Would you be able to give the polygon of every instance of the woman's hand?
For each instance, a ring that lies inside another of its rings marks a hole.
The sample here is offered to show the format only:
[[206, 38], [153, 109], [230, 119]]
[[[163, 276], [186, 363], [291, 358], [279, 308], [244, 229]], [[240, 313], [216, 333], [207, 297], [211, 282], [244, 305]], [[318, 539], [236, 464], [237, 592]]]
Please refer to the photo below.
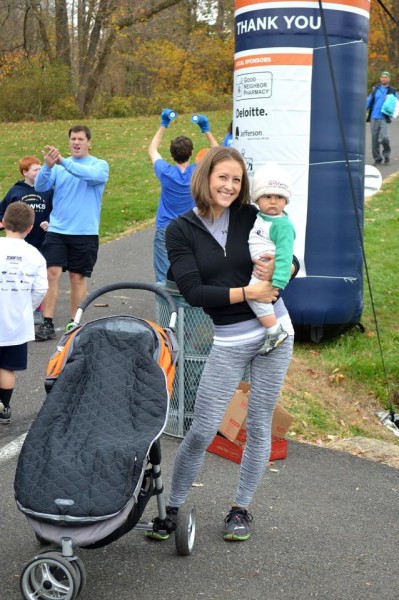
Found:
[[274, 255], [267, 253], [262, 253], [258, 259], [254, 261], [254, 266], [253, 275], [258, 279], [265, 281], [271, 281], [274, 272], [275, 264], [275, 259]]
[[273, 287], [270, 281], [260, 281], [245, 287], [245, 295], [247, 300], [254, 300], [260, 302], [266, 303], [270, 303], [277, 300], [279, 292], [278, 288]]

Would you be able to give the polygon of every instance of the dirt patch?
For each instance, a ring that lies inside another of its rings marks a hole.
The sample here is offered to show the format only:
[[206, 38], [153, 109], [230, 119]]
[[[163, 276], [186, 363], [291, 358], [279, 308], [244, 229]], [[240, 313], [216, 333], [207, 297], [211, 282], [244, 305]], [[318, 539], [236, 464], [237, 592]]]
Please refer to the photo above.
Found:
[[348, 452], [357, 456], [385, 464], [399, 469], [399, 446], [394, 444], [375, 439], [359, 437], [348, 439], [342, 439], [331, 443], [330, 447], [337, 450]]
[[[315, 444], [344, 451], [394, 467], [399, 468], [399, 439], [386, 427], [382, 424], [375, 412], [383, 410], [378, 400], [360, 386], [350, 386], [343, 376], [337, 371], [329, 373], [322, 369], [317, 362], [317, 352], [313, 356], [310, 351], [308, 359], [295, 353], [284, 385], [281, 402], [289, 411], [293, 396], [300, 401], [295, 401], [301, 403], [305, 412], [307, 398], [318, 401], [322, 407], [328, 411], [335, 423], [339, 423], [340, 435], [328, 430], [328, 423], [325, 430], [315, 436], [314, 431], [307, 431], [301, 424], [300, 406], [296, 414], [291, 433], [297, 428], [300, 432], [291, 438], [299, 441]], [[350, 431], [358, 431], [362, 433], [353, 435]]]

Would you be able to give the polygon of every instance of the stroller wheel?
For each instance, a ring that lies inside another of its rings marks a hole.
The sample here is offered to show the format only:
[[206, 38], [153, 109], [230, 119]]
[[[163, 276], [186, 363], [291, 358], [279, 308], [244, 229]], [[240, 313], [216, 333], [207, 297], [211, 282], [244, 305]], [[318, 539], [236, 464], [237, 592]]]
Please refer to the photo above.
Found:
[[193, 549], [196, 529], [196, 512], [194, 507], [182, 505], [179, 509], [176, 526], [175, 537], [176, 550], [179, 555], [183, 556], [187, 556], [191, 554]]
[[44, 552], [39, 554], [26, 565], [23, 570], [20, 577], [20, 587], [22, 595], [25, 600], [76, 600], [79, 590], [81, 582], [80, 576], [70, 562], [60, 554], [56, 552]]
[[77, 596], [79, 595], [85, 586], [87, 581], [86, 570], [84, 566], [83, 562], [80, 558], [76, 556], [70, 563], [75, 569], [77, 573], [80, 580], [80, 584], [78, 589]]

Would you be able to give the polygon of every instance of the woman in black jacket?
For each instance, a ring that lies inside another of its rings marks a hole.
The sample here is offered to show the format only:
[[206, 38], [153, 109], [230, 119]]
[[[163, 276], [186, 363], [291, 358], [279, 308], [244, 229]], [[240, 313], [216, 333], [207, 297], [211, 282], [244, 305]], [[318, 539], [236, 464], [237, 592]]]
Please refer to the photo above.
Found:
[[[275, 314], [289, 335], [286, 341], [264, 357], [258, 354], [264, 340], [265, 331], [247, 303], [248, 299], [271, 303], [278, 297], [270, 282], [274, 264], [272, 259], [266, 263], [259, 260], [255, 266], [256, 276], [266, 279], [248, 287], [253, 267], [248, 245], [248, 237], [258, 209], [250, 203], [249, 182], [242, 156], [233, 148], [217, 147], [209, 151], [199, 164], [192, 180], [192, 190], [196, 205], [194, 209], [171, 222], [167, 229], [166, 244], [171, 267], [169, 274], [188, 303], [193, 306], [201, 306], [212, 319], [214, 327], [214, 341], [198, 387], [193, 421], [189, 431], [179, 447], [175, 461], [170, 495], [167, 508], [168, 516], [174, 520], [180, 505], [185, 501], [192, 484], [202, 467], [206, 450], [216, 433], [228, 404], [242, 378], [245, 369], [249, 364], [251, 389], [248, 405], [247, 428], [247, 441], [241, 465], [238, 486], [232, 506], [225, 519], [223, 534], [225, 540], [245, 540], [249, 538], [252, 517], [248, 511], [254, 492], [262, 477], [270, 455], [272, 416], [292, 354], [294, 334], [290, 318], [281, 298], [275, 303]], [[294, 259], [294, 272], [298, 269], [298, 262]]]

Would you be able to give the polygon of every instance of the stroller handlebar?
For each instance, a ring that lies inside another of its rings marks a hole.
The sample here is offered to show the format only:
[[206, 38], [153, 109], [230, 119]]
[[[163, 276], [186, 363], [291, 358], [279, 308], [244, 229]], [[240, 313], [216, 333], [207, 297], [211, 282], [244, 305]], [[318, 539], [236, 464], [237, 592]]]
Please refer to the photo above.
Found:
[[172, 296], [159, 285], [136, 282], [121, 281], [108, 284], [93, 291], [79, 304], [75, 319], [75, 322], [79, 323], [82, 314], [91, 303], [100, 296], [112, 291], [122, 289], [135, 289], [149, 291], [161, 296], [165, 301], [167, 303], [171, 321], [170, 326], [173, 328], [175, 324], [177, 316], [177, 309], [176, 304]]

